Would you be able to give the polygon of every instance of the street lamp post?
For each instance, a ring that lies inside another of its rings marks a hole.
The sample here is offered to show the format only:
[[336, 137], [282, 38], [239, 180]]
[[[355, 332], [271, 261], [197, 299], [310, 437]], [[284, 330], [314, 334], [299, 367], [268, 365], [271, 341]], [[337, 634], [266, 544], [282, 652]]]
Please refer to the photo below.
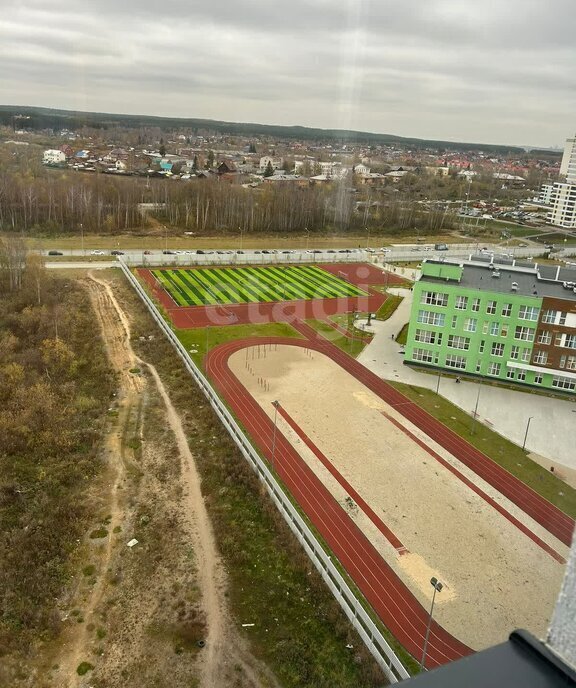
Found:
[[430, 582], [434, 589], [433, 594], [432, 600], [424, 642], [422, 659], [420, 665], [420, 671], [424, 670], [425, 666], [426, 655], [429, 636], [433, 616], [433, 612], [435, 600], [436, 592], [441, 592], [443, 585], [436, 577], [431, 577]]
[[278, 409], [280, 406], [280, 401], [276, 400], [272, 402], [275, 409], [274, 416], [274, 426], [272, 444], [271, 464], [273, 469], [275, 470], [275, 453], [276, 445], [277, 423], [277, 419]]
[[239, 227], [240, 237], [240, 249], [244, 248], [243, 247], [243, 231], [241, 227]]
[[524, 437], [523, 445], [522, 446], [522, 450], [526, 449], [525, 448], [526, 443], [530, 425], [530, 423], [533, 418], [534, 417], [529, 417], [527, 423], [526, 429]]
[[81, 245], [82, 253], [83, 257], [85, 255], [84, 244], [83, 223], [80, 223], [81, 241]]
[[436, 390], [436, 394], [439, 394], [439, 389], [441, 377], [441, 373], [439, 370], [438, 375]]
[[478, 384], [478, 391], [477, 395], [476, 402], [472, 418], [470, 431], [472, 435], [473, 434], [474, 424], [474, 422], [477, 418], [477, 414], [478, 408], [481, 389], [481, 384]]
[[306, 234], [306, 250], [308, 250], [309, 244], [309, 235], [310, 235], [309, 231], [306, 226], [305, 230]]

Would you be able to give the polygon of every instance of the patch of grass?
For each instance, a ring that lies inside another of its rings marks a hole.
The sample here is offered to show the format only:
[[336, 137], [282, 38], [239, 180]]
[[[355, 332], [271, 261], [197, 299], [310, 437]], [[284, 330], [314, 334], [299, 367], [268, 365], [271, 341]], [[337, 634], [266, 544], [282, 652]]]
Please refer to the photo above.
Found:
[[409, 328], [409, 323], [405, 323], [396, 337], [396, 342], [401, 345], [406, 345]]
[[95, 566], [91, 564], [92, 565], [87, 565], [83, 570], [83, 575], [87, 577], [94, 575], [96, 568]]
[[377, 311], [375, 317], [379, 320], [385, 320], [389, 319], [398, 307], [402, 301], [403, 297], [395, 295], [389, 294], [384, 302]]
[[92, 539], [99, 539], [107, 537], [108, 534], [108, 530], [102, 526], [92, 531], [91, 532], [89, 536]]
[[106, 630], [100, 627], [96, 630], [96, 635], [99, 640], [103, 639], [107, 634]]
[[88, 662], [84, 661], [79, 664], [76, 671], [78, 675], [83, 676], [89, 671], [93, 670], [95, 666]]
[[121, 532], [122, 530], [121, 526], [115, 526], [112, 532], [115, 534], [117, 534]]
[[129, 370], [130, 373], [135, 374], [139, 374], [141, 373], [141, 369], [138, 367], [134, 367]]
[[401, 383], [388, 382], [406, 396], [482, 452], [571, 517], [576, 518], [576, 491], [540, 465], [529, 459], [525, 451], [515, 444], [476, 421], [468, 414], [431, 390]]
[[175, 330], [176, 335], [198, 365], [201, 365], [207, 351], [225, 342], [252, 337], [300, 337], [302, 336], [287, 323], [270, 323], [262, 324], [232, 325], [228, 326], [191, 329]]
[[324, 321], [314, 320], [307, 320], [306, 323], [333, 344], [353, 357], [357, 357], [368, 343], [369, 339], [363, 339], [360, 331], [354, 328], [353, 332], [358, 334], [354, 338], [348, 337], [344, 335]]

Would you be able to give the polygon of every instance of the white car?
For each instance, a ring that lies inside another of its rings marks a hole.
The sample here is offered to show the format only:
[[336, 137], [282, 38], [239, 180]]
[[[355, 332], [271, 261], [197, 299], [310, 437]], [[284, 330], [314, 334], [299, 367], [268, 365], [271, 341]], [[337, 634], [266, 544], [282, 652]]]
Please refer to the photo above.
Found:
[[100, 250], [96, 249], [91, 251], [91, 255], [105, 255], [105, 251], [104, 250]]
[[392, 251], [390, 250], [392, 249], [383, 247], [379, 249], [379, 250], [384, 253], [388, 253]]

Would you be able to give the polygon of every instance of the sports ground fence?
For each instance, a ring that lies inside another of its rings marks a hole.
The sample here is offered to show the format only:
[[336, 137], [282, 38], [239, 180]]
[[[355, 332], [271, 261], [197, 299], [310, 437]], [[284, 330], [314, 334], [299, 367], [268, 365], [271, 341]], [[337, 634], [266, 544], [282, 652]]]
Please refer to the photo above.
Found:
[[118, 260], [119, 265], [128, 281], [143, 301], [156, 322], [183, 361], [186, 368], [207, 398], [211, 406], [243, 455], [255, 472], [283, 517], [363, 641], [391, 683], [396, 683], [409, 677], [408, 672], [362, 605], [360, 601], [336, 567], [304, 520], [295, 508], [267, 466], [217, 394], [208, 380], [194, 362], [133, 273], [123, 260]]

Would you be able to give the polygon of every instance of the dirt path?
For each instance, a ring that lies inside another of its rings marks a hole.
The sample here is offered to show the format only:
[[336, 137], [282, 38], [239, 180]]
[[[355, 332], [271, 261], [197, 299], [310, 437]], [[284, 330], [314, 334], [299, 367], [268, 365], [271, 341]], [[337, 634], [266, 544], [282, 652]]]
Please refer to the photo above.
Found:
[[[87, 282], [91, 301], [98, 318], [107, 351], [112, 367], [119, 373], [117, 397], [119, 404], [118, 425], [111, 430], [106, 439], [105, 451], [108, 461], [107, 469], [111, 478], [108, 494], [104, 496], [110, 516], [110, 529], [114, 528], [121, 520], [121, 509], [118, 496], [118, 489], [125, 475], [123, 429], [129, 421], [130, 415], [141, 403], [141, 393], [145, 384], [143, 379], [130, 373], [137, 364], [137, 359], [129, 344], [127, 324], [123, 313], [116, 312], [114, 305], [115, 299], [109, 287], [98, 279], [91, 275], [91, 281]], [[72, 637], [65, 645], [62, 659], [60, 663], [60, 674], [65, 677], [66, 685], [72, 687], [78, 685], [79, 679], [76, 669], [85, 656], [85, 649], [88, 643], [87, 625], [83, 624], [73, 631]], [[104, 576], [99, 576], [84, 606], [84, 613], [87, 618], [91, 618], [103, 598], [106, 580]], [[113, 541], [109, 536], [100, 551], [99, 564], [102, 570], [107, 570], [112, 559]]]
[[[112, 366], [118, 373], [118, 395], [119, 409], [118, 424], [105, 440], [111, 478], [108, 492], [105, 497], [111, 530], [123, 520], [123, 506], [119, 501], [118, 492], [126, 472], [124, 460], [125, 440], [123, 429], [132, 417], [137, 416], [139, 427], [132, 430], [142, 436], [142, 418], [146, 417], [141, 411], [144, 393], [151, 392], [149, 379], [133, 372], [135, 368], [148, 370], [165, 408], [165, 417], [175, 440], [181, 467], [180, 480], [183, 494], [181, 506], [194, 555], [197, 583], [201, 596], [200, 602], [207, 626], [206, 646], [198, 656], [197, 671], [200, 687], [207, 688], [222, 685], [239, 685], [248, 688], [277, 685], [269, 671], [253, 658], [244, 642], [237, 634], [232, 623], [225, 603], [226, 577], [216, 546], [211, 525], [200, 488], [201, 481], [187, 441], [182, 422], [155, 367], [137, 357], [130, 344], [130, 323], [115, 296], [109, 283], [91, 274], [87, 286], [102, 329], [103, 336]], [[76, 671], [78, 665], [90, 655], [90, 638], [85, 624], [70, 634], [63, 649], [59, 672], [59, 685], [74, 688], [85, 684]], [[84, 615], [88, 620], [104, 608], [107, 596], [106, 577], [101, 575], [83, 604]], [[99, 568], [107, 571], [117, 554], [110, 536], [100, 551]]]

